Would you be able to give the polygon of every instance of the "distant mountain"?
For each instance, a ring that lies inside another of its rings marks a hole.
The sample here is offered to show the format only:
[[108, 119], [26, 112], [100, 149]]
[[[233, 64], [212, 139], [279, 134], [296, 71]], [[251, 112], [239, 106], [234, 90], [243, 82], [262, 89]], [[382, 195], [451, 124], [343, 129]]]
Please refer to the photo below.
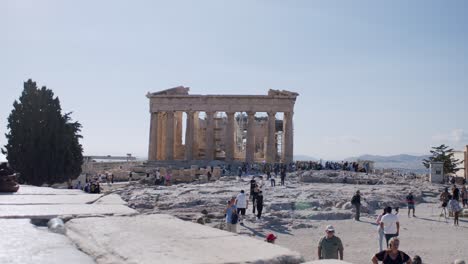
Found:
[[427, 172], [427, 170], [422, 163], [423, 159], [430, 157], [427, 155], [418, 156], [405, 154], [401, 154], [399, 155], [386, 156], [372, 155], [362, 155], [358, 157], [352, 157], [345, 160], [351, 161], [360, 160], [370, 160], [375, 162], [375, 167], [380, 168], [397, 169], [418, 172], [423, 173]]

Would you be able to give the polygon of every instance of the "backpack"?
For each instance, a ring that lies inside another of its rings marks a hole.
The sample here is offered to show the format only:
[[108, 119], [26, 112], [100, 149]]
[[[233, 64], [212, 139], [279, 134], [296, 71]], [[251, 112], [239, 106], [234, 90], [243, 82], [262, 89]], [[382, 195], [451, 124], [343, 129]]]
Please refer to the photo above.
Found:
[[231, 224], [237, 224], [238, 220], [238, 214], [234, 212], [233, 212], [231, 216]]

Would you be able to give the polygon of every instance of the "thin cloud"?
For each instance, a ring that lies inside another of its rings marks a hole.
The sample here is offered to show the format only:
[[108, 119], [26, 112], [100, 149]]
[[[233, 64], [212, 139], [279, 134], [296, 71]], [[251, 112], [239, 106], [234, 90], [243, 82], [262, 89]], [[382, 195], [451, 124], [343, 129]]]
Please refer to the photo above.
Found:
[[468, 140], [468, 133], [466, 132], [462, 129], [457, 128], [452, 130], [448, 132], [437, 134], [432, 137], [433, 140], [439, 142], [445, 142], [458, 144], [467, 142]]

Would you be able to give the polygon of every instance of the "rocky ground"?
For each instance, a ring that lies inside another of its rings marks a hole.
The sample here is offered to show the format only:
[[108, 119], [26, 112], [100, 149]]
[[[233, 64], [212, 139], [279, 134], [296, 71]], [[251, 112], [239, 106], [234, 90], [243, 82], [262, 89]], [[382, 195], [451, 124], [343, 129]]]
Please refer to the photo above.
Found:
[[[404, 178], [400, 176], [367, 175], [363, 173], [359, 173], [328, 171], [301, 171], [288, 174], [285, 186], [271, 187], [265, 176], [256, 177], [258, 184], [264, 184], [264, 200], [265, 204], [262, 225], [278, 227], [289, 230], [312, 227], [310, 220], [340, 220], [354, 218], [354, 209], [350, 202], [351, 198], [356, 190], [360, 190], [363, 198], [361, 211], [363, 215], [373, 215], [385, 206], [401, 207], [405, 206], [405, 196], [412, 191], [418, 203], [434, 201], [440, 191], [441, 186], [434, 186], [427, 182], [417, 178]], [[133, 183], [111, 191], [120, 195], [133, 208], [142, 213], [148, 213], [159, 212], [173, 215], [182, 219], [221, 228], [224, 216], [223, 211], [229, 198], [238, 194], [241, 189], [249, 193], [251, 177], [231, 177], [222, 177], [216, 182], [180, 184], [169, 186], [156, 186], [149, 184]], [[253, 213], [248, 213], [247, 220], [254, 221]], [[279, 184], [279, 177], [275, 180]]]
[[[308, 260], [315, 260], [317, 243], [324, 234], [324, 227], [329, 224], [334, 225], [345, 246], [345, 260], [354, 263], [370, 263], [370, 258], [378, 251], [377, 232], [374, 218], [385, 206], [404, 207], [400, 213], [402, 250], [413, 256], [417, 254], [423, 256], [424, 263], [450, 263], [456, 258], [467, 258], [465, 237], [468, 233], [468, 221], [462, 218], [459, 227], [452, 226], [451, 219], [446, 220], [439, 216], [440, 210], [438, 196], [445, 186], [428, 182], [423, 178], [394, 175], [367, 175], [360, 173], [329, 171], [302, 171], [288, 174], [285, 186], [271, 187], [265, 176], [256, 177], [258, 184], [264, 184], [265, 207], [262, 221], [256, 221], [250, 206], [243, 226], [239, 226], [239, 234], [263, 239], [270, 231], [278, 235], [277, 244], [299, 252]], [[220, 180], [206, 183], [197, 182], [170, 186], [156, 186], [149, 184], [136, 182], [120, 187], [112, 187], [108, 192], [117, 193], [133, 208], [143, 214], [154, 213], [163, 213], [216, 228], [223, 228], [224, 216], [223, 211], [229, 198], [238, 194], [241, 189], [249, 193], [251, 176], [242, 178], [222, 176]], [[356, 190], [360, 190], [362, 197], [362, 219], [359, 223], [353, 220], [354, 210], [350, 201]], [[417, 218], [407, 218], [405, 197], [411, 190], [417, 201]]]

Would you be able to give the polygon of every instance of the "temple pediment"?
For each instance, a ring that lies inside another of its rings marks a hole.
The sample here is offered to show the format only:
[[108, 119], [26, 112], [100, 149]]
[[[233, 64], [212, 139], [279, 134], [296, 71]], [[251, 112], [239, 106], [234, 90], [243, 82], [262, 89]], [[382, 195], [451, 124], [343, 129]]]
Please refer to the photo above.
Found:
[[285, 90], [278, 90], [270, 89], [268, 92], [268, 96], [286, 96], [295, 97], [299, 95], [298, 93]]
[[179, 86], [177, 87], [176, 87], [153, 93], [152, 93], [147, 94], [151, 96], [164, 95], [188, 95], [189, 93], [190, 88], [189, 87]]

